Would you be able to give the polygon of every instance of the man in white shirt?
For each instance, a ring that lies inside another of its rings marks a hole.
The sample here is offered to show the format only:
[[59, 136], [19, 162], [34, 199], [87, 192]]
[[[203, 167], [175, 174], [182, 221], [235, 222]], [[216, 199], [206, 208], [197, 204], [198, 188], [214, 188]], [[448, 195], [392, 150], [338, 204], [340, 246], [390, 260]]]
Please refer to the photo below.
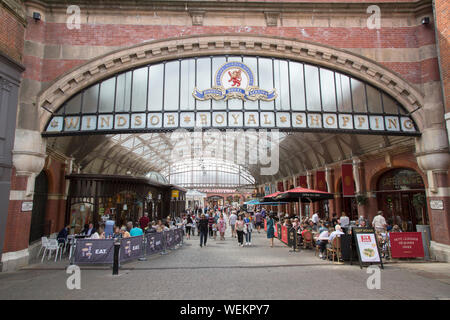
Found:
[[319, 221], [319, 216], [317, 212], [315, 213], [314, 213], [311, 219], [313, 222], [313, 223], [317, 225]]
[[349, 217], [346, 216], [345, 212], [342, 212], [342, 214], [340, 218], [339, 217], [340, 225], [343, 229], [344, 228], [348, 227], [350, 220], [349, 222]]
[[383, 215], [383, 211], [378, 211], [378, 215], [374, 217], [373, 222], [372, 220], [372, 225], [375, 229], [376, 231], [383, 232], [386, 230], [386, 221]]
[[235, 225], [237, 218], [236, 211], [232, 211], [232, 215], [231, 213], [229, 220], [229, 224], [231, 228], [232, 233], [232, 237], [236, 237]]
[[333, 231], [330, 235], [328, 239], [330, 244], [332, 243], [333, 239], [337, 236], [343, 235], [342, 229], [340, 225], [336, 225], [335, 227], [335, 231]]

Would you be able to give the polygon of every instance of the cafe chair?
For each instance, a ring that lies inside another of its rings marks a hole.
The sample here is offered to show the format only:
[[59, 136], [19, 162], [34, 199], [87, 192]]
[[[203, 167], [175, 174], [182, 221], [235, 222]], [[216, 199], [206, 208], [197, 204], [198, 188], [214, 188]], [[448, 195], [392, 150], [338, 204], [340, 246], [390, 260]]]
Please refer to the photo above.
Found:
[[44, 251], [44, 256], [43, 254], [41, 262], [43, 262], [46, 253], [48, 250], [48, 260], [50, 260], [51, 256], [53, 251], [55, 251], [55, 262], [57, 261], [58, 255], [59, 254], [61, 260], [61, 256], [64, 244], [59, 244], [57, 240], [55, 239], [49, 239], [48, 244]]
[[49, 241], [47, 237], [41, 237], [41, 246], [38, 253], [37, 257], [39, 257], [41, 253], [42, 249], [44, 249], [44, 256], [45, 254], [45, 249], [48, 245], [48, 241]]
[[331, 246], [331, 248], [327, 248], [327, 260], [329, 256], [330, 253], [332, 258], [333, 263], [336, 256], [336, 262], [339, 263], [341, 258], [341, 238], [340, 236], [336, 236], [333, 240]]
[[303, 248], [306, 249], [308, 247], [313, 248], [313, 236], [311, 231], [308, 231], [304, 233], [303, 240]]

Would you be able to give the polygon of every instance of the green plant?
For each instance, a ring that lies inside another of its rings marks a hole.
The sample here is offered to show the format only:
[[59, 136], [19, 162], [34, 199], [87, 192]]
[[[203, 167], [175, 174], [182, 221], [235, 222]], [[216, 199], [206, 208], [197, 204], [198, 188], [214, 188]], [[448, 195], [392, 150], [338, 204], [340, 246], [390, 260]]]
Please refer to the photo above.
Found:
[[416, 194], [414, 194], [413, 197], [412, 202], [414, 207], [419, 208], [421, 208], [420, 209], [424, 207], [426, 203], [426, 198], [424, 194], [420, 193]]
[[361, 194], [360, 194], [356, 196], [356, 201], [358, 205], [364, 205], [366, 204], [368, 199], [365, 195]]

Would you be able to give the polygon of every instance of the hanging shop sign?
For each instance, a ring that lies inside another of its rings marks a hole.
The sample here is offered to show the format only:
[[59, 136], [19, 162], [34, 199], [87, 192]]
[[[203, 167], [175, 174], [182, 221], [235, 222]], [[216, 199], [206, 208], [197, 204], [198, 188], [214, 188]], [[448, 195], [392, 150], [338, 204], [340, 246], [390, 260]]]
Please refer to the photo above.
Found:
[[217, 100], [240, 99], [244, 101], [250, 100], [251, 101], [261, 100], [266, 101], [273, 101], [277, 96], [275, 88], [270, 91], [262, 89], [255, 85], [255, 79], [253, 73], [249, 67], [243, 63], [239, 62], [226, 62], [216, 73], [215, 78], [215, 85], [211, 88], [201, 91], [195, 88], [193, 94], [194, 98], [198, 100], [205, 100], [212, 99]]
[[379, 252], [376, 235], [373, 228], [353, 228], [352, 231], [355, 237], [356, 246], [361, 268], [363, 264], [381, 264], [381, 267], [383, 267], [382, 261]]
[[179, 190], [172, 190], [172, 198], [178, 198], [179, 196]]
[[391, 253], [392, 258], [413, 258], [424, 257], [424, 251], [421, 232], [391, 232], [389, 235], [390, 239]]

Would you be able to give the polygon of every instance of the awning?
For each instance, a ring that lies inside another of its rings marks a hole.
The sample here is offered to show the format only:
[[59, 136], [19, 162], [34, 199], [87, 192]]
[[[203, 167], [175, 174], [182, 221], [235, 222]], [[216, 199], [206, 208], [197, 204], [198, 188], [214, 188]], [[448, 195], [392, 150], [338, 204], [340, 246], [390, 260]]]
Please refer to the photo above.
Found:
[[274, 198], [280, 194], [282, 193], [280, 192], [277, 192], [273, 193], [264, 197], [263, 201], [266, 202], [272, 202], [276, 199]]

